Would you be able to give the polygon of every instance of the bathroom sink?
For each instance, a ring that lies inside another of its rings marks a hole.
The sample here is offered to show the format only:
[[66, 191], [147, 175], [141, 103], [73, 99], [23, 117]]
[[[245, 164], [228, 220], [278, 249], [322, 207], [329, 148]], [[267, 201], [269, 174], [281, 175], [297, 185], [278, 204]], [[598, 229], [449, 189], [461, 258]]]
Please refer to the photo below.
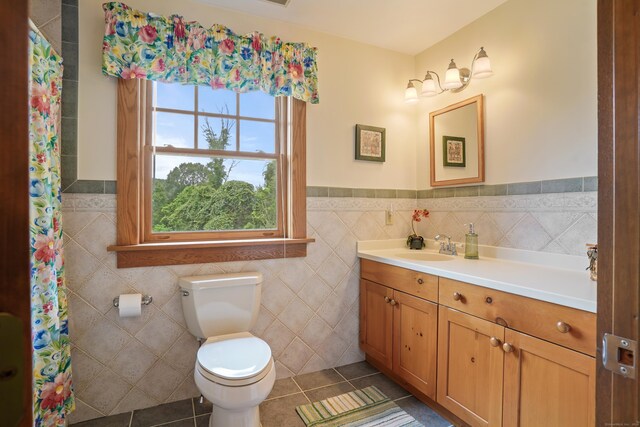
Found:
[[417, 252], [403, 252], [395, 254], [396, 257], [401, 258], [412, 260], [421, 261], [450, 261], [455, 259], [455, 257], [450, 255], [445, 255], [437, 253], [415, 251]]

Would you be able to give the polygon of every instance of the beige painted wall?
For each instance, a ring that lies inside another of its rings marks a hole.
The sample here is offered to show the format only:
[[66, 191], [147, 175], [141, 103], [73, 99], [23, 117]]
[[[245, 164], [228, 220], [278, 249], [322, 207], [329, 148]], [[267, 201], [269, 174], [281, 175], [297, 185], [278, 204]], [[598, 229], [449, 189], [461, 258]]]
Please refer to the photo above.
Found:
[[595, 0], [510, 0], [416, 57], [416, 77], [422, 78], [427, 70], [434, 70], [443, 76], [450, 59], [454, 58], [459, 67], [469, 67], [473, 56], [480, 46], [484, 46], [491, 60], [494, 75], [489, 79], [473, 80], [468, 88], [458, 94], [448, 93], [421, 100], [416, 109], [418, 113], [417, 189], [429, 188], [428, 165], [428, 116], [430, 112], [481, 93], [485, 95], [485, 120], [486, 184], [492, 184], [597, 175], [597, 117], [596, 10]]
[[[416, 145], [415, 108], [403, 103], [403, 87], [414, 72], [414, 57], [358, 43], [312, 31], [286, 23], [215, 8], [191, 1], [176, 2], [165, 0], [129, 0], [128, 4], [133, 7], [162, 14], [182, 13], [188, 20], [197, 20], [205, 25], [221, 23], [240, 33], [258, 30], [268, 35], [277, 35], [287, 41], [306, 41], [319, 48], [319, 70], [320, 104], [308, 106], [308, 185], [321, 186], [415, 189], [416, 175], [415, 155]], [[116, 79], [101, 75], [101, 45], [104, 28], [101, 4], [104, 0], [84, 0], [80, 2], [79, 17], [80, 50], [79, 55], [79, 156], [78, 179], [115, 180], [115, 153]], [[385, 127], [387, 131], [387, 151], [385, 164], [354, 160], [354, 127], [356, 123]]]

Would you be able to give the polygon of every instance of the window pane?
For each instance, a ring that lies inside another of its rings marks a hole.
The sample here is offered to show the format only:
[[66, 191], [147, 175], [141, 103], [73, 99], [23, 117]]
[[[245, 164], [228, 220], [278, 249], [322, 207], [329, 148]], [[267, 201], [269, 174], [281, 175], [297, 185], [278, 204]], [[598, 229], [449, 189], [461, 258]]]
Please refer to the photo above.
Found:
[[194, 86], [175, 83], [166, 83], [156, 82], [156, 94], [155, 107], [186, 110], [193, 111], [195, 107], [194, 94], [195, 93]]
[[275, 97], [266, 94], [260, 91], [254, 91], [240, 94], [240, 115], [246, 117], [250, 117], [270, 119], [275, 119]]
[[155, 130], [154, 137], [154, 145], [159, 146], [166, 146], [194, 148], [194, 115], [160, 112], [156, 112], [154, 115]]
[[273, 160], [228, 159], [205, 157], [193, 157], [158, 154], [154, 160], [152, 206], [152, 227], [154, 232], [189, 231], [258, 230], [272, 230], [277, 228], [277, 162]]
[[222, 114], [236, 115], [236, 95], [233, 91], [222, 89], [213, 90], [212, 88], [205, 86], [200, 86], [198, 89], [198, 111], [211, 113]]
[[198, 116], [198, 149], [225, 150], [236, 150], [236, 121], [232, 119]]
[[275, 153], [275, 124], [268, 122], [261, 122], [245, 120], [240, 120], [240, 151], [251, 152], [256, 152]]

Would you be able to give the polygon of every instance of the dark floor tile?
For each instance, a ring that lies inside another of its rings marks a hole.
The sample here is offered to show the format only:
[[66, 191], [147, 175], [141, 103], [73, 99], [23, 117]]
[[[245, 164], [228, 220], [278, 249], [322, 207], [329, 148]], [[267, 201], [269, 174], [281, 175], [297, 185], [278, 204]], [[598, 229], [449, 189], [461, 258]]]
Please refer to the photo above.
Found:
[[210, 415], [206, 414], [208, 415], [204, 415], [198, 416], [195, 418], [196, 422], [196, 427], [209, 427]]
[[370, 386], [375, 386], [390, 399], [393, 400], [397, 399], [401, 397], [409, 396], [410, 393], [382, 374], [377, 374], [357, 379], [351, 380], [351, 384], [358, 389], [361, 389]]
[[71, 424], [74, 426], [91, 427], [128, 427], [131, 417], [131, 412], [124, 413], [90, 420], [78, 423]]
[[293, 378], [298, 385], [305, 391], [311, 389], [333, 384], [344, 381], [344, 380], [334, 369], [327, 369], [321, 371], [300, 375]]
[[422, 423], [424, 426], [433, 427], [447, 427], [452, 426], [452, 423], [442, 417], [436, 412], [413, 396], [395, 401], [395, 403], [418, 421]]
[[335, 368], [338, 372], [348, 380], [368, 375], [374, 374], [379, 372], [378, 370], [367, 362], [363, 361], [347, 365], [342, 366]]
[[305, 425], [295, 410], [297, 406], [310, 403], [302, 393], [296, 394], [263, 402], [260, 406], [260, 415], [262, 427], [304, 427]]
[[196, 416], [204, 414], [210, 414], [212, 411], [212, 407], [213, 407], [212, 403], [204, 399], [203, 403], [199, 403], [200, 399], [199, 397], [195, 397], [197, 398], [193, 398], [193, 403], [194, 411]]
[[131, 427], [146, 427], [170, 422], [180, 420], [194, 416], [194, 413], [191, 399], [190, 399], [169, 403], [146, 409], [134, 411], [132, 420]]
[[298, 393], [301, 391], [297, 384], [290, 378], [285, 378], [276, 380], [273, 388], [267, 399], [271, 399], [291, 394]]
[[311, 402], [315, 402], [332, 397], [334, 397], [355, 390], [355, 389], [350, 383], [346, 382], [336, 384], [304, 392]]
[[194, 420], [193, 416], [192, 418], [187, 418], [182, 420], [168, 423], [164, 424], [161, 424], [161, 427], [195, 427]]

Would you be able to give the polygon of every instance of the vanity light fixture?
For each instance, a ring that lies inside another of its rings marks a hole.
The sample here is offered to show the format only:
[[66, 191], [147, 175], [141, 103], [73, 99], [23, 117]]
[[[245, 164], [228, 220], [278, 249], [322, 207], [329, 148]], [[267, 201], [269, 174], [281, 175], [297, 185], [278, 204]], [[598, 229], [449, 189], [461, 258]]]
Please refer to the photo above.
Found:
[[414, 103], [418, 101], [418, 91], [412, 82], [419, 82], [422, 84], [420, 94], [423, 97], [429, 97], [437, 95], [446, 91], [450, 91], [456, 93], [465, 89], [472, 78], [487, 78], [493, 75], [489, 58], [486, 53], [482, 46], [472, 59], [471, 70], [464, 68], [458, 68], [452, 58], [445, 75], [444, 81], [441, 85], [439, 74], [433, 71], [427, 71], [423, 80], [415, 79], [410, 79], [405, 92], [405, 102], [410, 103]]

